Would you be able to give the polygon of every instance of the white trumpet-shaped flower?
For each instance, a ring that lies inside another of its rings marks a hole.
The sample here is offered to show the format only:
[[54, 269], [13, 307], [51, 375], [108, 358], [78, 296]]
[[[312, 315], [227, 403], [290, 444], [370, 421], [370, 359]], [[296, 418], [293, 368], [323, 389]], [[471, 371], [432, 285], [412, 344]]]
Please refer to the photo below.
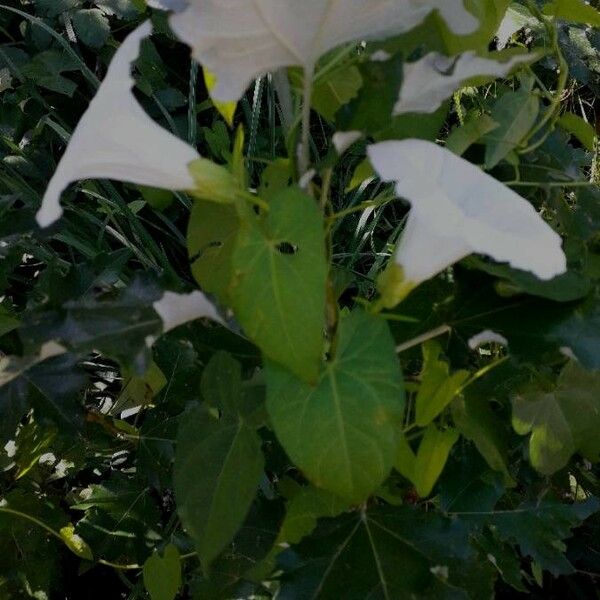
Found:
[[194, 188], [194, 183], [186, 165], [200, 157], [196, 150], [161, 127], [146, 114], [133, 95], [134, 80], [131, 74], [131, 63], [137, 58], [141, 41], [151, 33], [151, 24], [147, 21], [129, 35], [114, 56], [105, 78], [92, 102], [73, 133], [70, 142], [46, 191], [41, 208], [36, 216], [41, 227], [48, 226], [61, 216], [60, 195], [69, 184], [78, 180], [91, 178], [112, 179], [166, 189], [181, 190]]
[[544, 281], [566, 272], [566, 261], [560, 236], [544, 221], [529, 202], [472, 164], [436, 144], [421, 140], [408, 140], [384, 142], [370, 146], [368, 150], [371, 163], [383, 181], [395, 182], [397, 195], [410, 202], [411, 208], [404, 232], [397, 247], [395, 263], [400, 267], [398, 277], [388, 278], [387, 285], [396, 289], [388, 290], [386, 305], [395, 304], [422, 282], [439, 273], [449, 266], [473, 253], [483, 254], [499, 262], [506, 262], [515, 268], [531, 272]]
[[458, 88], [463, 86], [472, 79], [483, 80], [506, 76], [518, 66], [538, 59], [540, 54], [534, 52], [516, 55], [502, 61], [498, 59], [500, 55], [491, 55], [487, 57], [480, 57], [474, 52], [467, 52], [456, 58], [449, 57], [433, 52], [414, 62], [405, 64], [403, 82], [400, 97], [394, 109], [394, 115], [411, 112], [422, 113], [431, 113], [436, 111], [446, 99], [450, 97]]
[[301, 66], [310, 74], [320, 56], [339, 45], [352, 41], [388, 37], [408, 31], [421, 23], [432, 11], [437, 11], [455, 34], [468, 34], [477, 29], [478, 21], [464, 6], [463, 0], [189, 0], [188, 8], [171, 17], [171, 26], [178, 37], [192, 48], [194, 57], [217, 76], [217, 85], [211, 94], [219, 101], [238, 100], [255, 77], [282, 67]]

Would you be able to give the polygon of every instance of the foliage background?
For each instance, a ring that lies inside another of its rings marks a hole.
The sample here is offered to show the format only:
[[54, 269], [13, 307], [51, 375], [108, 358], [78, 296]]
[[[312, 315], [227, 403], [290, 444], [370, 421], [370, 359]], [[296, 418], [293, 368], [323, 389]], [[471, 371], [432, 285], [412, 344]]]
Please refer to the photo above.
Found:
[[[239, 336], [211, 324], [193, 323], [159, 340], [151, 355], [143, 340], [160, 332], [160, 321], [150, 306], [166, 288], [182, 292], [195, 287], [185, 238], [192, 203], [186, 196], [99, 181], [74, 185], [64, 197], [66, 212], [60, 227], [41, 234], [34, 226], [35, 212], [69, 135], [88, 104], [120, 40], [149, 13], [161, 34], [145, 42], [137, 66], [138, 98], [157, 122], [198, 146], [205, 157], [227, 164], [232, 151], [229, 129], [208, 98], [200, 72], [168, 31], [165, 13], [149, 10], [141, 0], [5, 0], [0, 6], [0, 353], [25, 356], [49, 339], [66, 339], [74, 353], [33, 366], [0, 388], [0, 446], [9, 445], [0, 456], [0, 598], [143, 598], [146, 594], [141, 568], [154, 551], [176, 546], [180, 555], [151, 566], [172, 582], [183, 567], [182, 597], [223, 598], [269, 595], [280, 583], [265, 583], [276, 558], [268, 554], [292, 502], [304, 519], [345, 512], [328, 499], [312, 497], [269, 428], [260, 429], [266, 464], [259, 491], [244, 527], [210, 573], [201, 571], [192, 541], [184, 532], [174, 504], [172, 470], [178, 425], [194, 402], [208, 401], [218, 369], [238, 369], [216, 352], [226, 352], [239, 363], [253, 423], [264, 424], [264, 382], [253, 375], [261, 360], [258, 350]], [[452, 273], [423, 285], [399, 309], [402, 318], [390, 322], [397, 344], [446, 324], [453, 330], [436, 349], [452, 371], [476, 372], [503, 357], [504, 349], [493, 345], [478, 355], [468, 350], [466, 340], [483, 329], [501, 330], [510, 340], [510, 358], [471, 388], [446, 416], [464, 435], [454, 449], [432, 499], [420, 498], [409, 481], [395, 474], [372, 505], [372, 522], [387, 522], [386, 507], [397, 506], [400, 536], [381, 543], [415, 572], [459, 563], [468, 591], [454, 588], [457, 597], [486, 598], [494, 586], [497, 597], [598, 598], [600, 538], [598, 467], [566, 450], [568, 464], [544, 476], [531, 467], [526, 414], [521, 414], [513, 396], [554, 392], [566, 359], [559, 348], [571, 347], [589, 370], [600, 369], [600, 315], [598, 306], [600, 195], [594, 187], [562, 185], [575, 181], [600, 181], [598, 147], [558, 126], [537, 149], [520, 160], [520, 189], [566, 237], [571, 270], [562, 280], [547, 286], [511, 270], [470, 258]], [[375, 278], [393, 248], [406, 207], [385, 201], [361, 217], [349, 209], [390, 192], [375, 181], [345, 193], [364, 154], [359, 148], [333, 175], [332, 210], [349, 214], [335, 225], [332, 252], [341, 305], [350, 306], [357, 295], [372, 296]], [[318, 531], [282, 557], [281, 598], [305, 598], [314, 578], [323, 578], [323, 597], [344, 597], [337, 584], [361, 597], [361, 585], [372, 577], [368, 545], [359, 532], [347, 545], [352, 573], [333, 573], [332, 583], [319, 570], [358, 518], [352, 513], [320, 524]], [[246, 129], [246, 151], [252, 184], [264, 186], [280, 176], [277, 159], [286, 155], [286, 140], [272, 80], [264, 77], [242, 101], [235, 117]], [[570, 68], [570, 80], [560, 99], [564, 109], [597, 124], [600, 83], [600, 32], [589, 27], [562, 22], [558, 27], [559, 42]], [[441, 139], [471, 118], [491, 112], [503, 96], [518, 110], [529, 77], [552, 90], [556, 64], [550, 55], [518, 79], [461, 90], [441, 118]], [[311, 136], [317, 153], [326, 157], [336, 108], [328, 88], [316, 92]], [[424, 372], [422, 349], [417, 345], [401, 355], [409, 392]], [[577, 398], [592, 388], [597, 411], [600, 377], [576, 373], [564, 384]], [[532, 25], [517, 37], [517, 44], [548, 44], [544, 29]], [[498, 180], [513, 181], [515, 169], [505, 161], [493, 171]], [[479, 163], [486, 144], [473, 144], [467, 156]], [[475, 543], [476, 561], [460, 553], [461, 544]], [[428, 544], [402, 536], [421, 527]], [[529, 501], [535, 508], [524, 521], [517, 515]], [[70, 529], [70, 524], [93, 552], [94, 562]], [[338, 78], [347, 82], [354, 65], [341, 67]], [[442, 518], [451, 512], [456, 517], [451, 528]], [[145, 408], [129, 416], [122, 412], [139, 405]], [[423, 521], [414, 522], [414, 505]]]

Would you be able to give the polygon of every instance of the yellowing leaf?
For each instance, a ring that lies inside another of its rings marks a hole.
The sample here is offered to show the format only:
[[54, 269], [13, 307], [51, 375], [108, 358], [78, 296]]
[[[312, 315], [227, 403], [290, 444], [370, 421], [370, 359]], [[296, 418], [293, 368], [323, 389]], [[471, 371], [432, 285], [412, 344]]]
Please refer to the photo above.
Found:
[[413, 482], [415, 477], [415, 469], [416, 457], [405, 436], [401, 434], [399, 441], [394, 464], [395, 469], [403, 476], [410, 481]]
[[79, 557], [89, 561], [93, 561], [93, 555], [91, 550], [87, 543], [77, 534], [75, 532], [75, 527], [70, 523], [69, 525], [61, 528], [59, 533], [66, 546], [75, 554]]
[[442, 431], [432, 424], [426, 430], [417, 453], [414, 468], [414, 475], [413, 480], [418, 494], [422, 497], [427, 497], [431, 492], [444, 468], [452, 448], [459, 438], [459, 433], [455, 430], [450, 430]]
[[469, 376], [469, 372], [462, 370], [450, 375], [449, 366], [446, 362], [440, 359], [441, 347], [437, 341], [430, 341], [423, 345], [424, 366], [421, 376], [421, 384], [415, 402], [416, 410], [415, 423], [422, 427], [427, 426], [432, 421], [449, 405]]

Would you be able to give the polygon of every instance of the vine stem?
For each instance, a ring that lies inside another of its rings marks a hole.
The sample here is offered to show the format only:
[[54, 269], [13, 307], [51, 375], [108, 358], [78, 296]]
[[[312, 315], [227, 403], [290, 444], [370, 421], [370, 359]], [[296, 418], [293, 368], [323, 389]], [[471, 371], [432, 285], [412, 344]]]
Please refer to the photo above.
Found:
[[310, 128], [311, 106], [314, 77], [314, 67], [311, 65], [305, 69], [303, 87], [301, 132], [301, 144], [298, 162], [300, 176], [302, 176], [308, 171], [310, 163]]
[[429, 340], [434, 339], [452, 331], [451, 327], [447, 325], [443, 325], [426, 333], [397, 346], [396, 351], [397, 353], [401, 353], [405, 351], [423, 343]]
[[[569, 68], [568, 64], [562, 52], [555, 23], [550, 23], [533, 2], [532, 0], [527, 0], [527, 6], [531, 14], [543, 24], [552, 42], [552, 46], [558, 62], [559, 75], [557, 89], [543, 118], [532, 128], [527, 137], [527, 143], [549, 123], [551, 124], [550, 132], [553, 129], [559, 114], [563, 94], [566, 88], [568, 82]], [[532, 152], [541, 146], [546, 140], [549, 134], [549, 132], [537, 141], [518, 151], [521, 154], [526, 154]]]
[[521, 181], [515, 180], [517, 181], [503, 182], [506, 186], [516, 187], [525, 187], [548, 188], [588, 187], [598, 186], [598, 184], [593, 182], [587, 181], [559, 182], [537, 182]]
[[22, 518], [31, 522], [43, 529], [48, 533], [59, 540], [63, 543], [65, 543], [65, 541], [59, 533], [42, 521], [32, 516], [17, 510], [5, 507], [0, 507], [0, 513], [10, 514]]

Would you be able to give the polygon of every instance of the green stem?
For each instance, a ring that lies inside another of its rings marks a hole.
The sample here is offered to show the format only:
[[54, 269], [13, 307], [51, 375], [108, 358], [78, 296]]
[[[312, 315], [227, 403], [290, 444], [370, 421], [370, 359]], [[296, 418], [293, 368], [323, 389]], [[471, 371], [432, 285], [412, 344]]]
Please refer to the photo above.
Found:
[[311, 108], [312, 94], [314, 79], [314, 66], [308, 66], [305, 70], [304, 74], [302, 106], [301, 137], [301, 145], [299, 159], [299, 175], [302, 176], [307, 172], [310, 164], [310, 130]]
[[59, 540], [64, 544], [65, 541], [60, 534], [45, 523], [36, 518], [32, 516], [14, 509], [4, 507], [0, 507], [0, 513], [12, 514], [19, 517], [29, 521], [35, 524], [46, 531], [51, 535]]
[[575, 187], [589, 187], [598, 186], [598, 184], [593, 182], [587, 181], [559, 182], [547, 182], [549, 183], [541, 182], [517, 181], [513, 181], [511, 182], [502, 182], [504, 185], [514, 187], [527, 187], [550, 188]]
[[372, 208], [377, 208], [383, 206], [396, 199], [396, 196], [389, 196], [376, 200], [365, 201], [355, 206], [343, 210], [333, 214], [328, 217], [328, 221], [332, 222], [332, 223], [338, 220], [356, 212], [360, 212]]
[[406, 342], [397, 346], [396, 351], [397, 353], [401, 353], [425, 342], [436, 338], [446, 334], [452, 331], [451, 327], [447, 325], [443, 325], [426, 333], [425, 333]]
[[547, 19], [544, 16], [533, 2], [527, 1], [528, 10], [539, 20], [543, 23], [551, 39], [554, 52], [558, 60], [559, 77], [557, 89], [543, 118], [532, 129], [524, 142], [528, 142], [549, 123], [552, 123], [548, 132], [537, 141], [530, 145], [518, 151], [521, 154], [527, 154], [539, 148], [546, 140], [552, 130], [561, 110], [562, 96], [566, 88], [568, 82], [569, 68], [560, 47], [556, 26]]

